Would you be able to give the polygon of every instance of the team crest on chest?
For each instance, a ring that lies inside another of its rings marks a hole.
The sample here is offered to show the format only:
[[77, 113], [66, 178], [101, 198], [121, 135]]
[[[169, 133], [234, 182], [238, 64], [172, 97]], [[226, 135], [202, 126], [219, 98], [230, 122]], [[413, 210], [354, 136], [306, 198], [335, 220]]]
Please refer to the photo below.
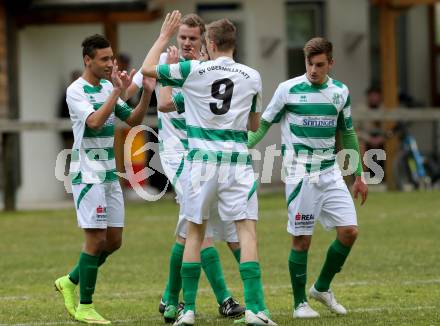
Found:
[[340, 105], [342, 101], [342, 97], [341, 94], [337, 93], [334, 93], [332, 100], [333, 104], [336, 105]]

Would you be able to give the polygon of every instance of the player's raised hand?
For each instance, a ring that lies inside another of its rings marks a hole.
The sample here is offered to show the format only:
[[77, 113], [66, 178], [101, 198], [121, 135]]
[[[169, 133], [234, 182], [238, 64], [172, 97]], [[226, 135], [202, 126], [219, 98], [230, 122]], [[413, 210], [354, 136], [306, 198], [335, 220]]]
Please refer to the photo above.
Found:
[[136, 72], [133, 68], [129, 75], [126, 71], [121, 72], [120, 76], [122, 83], [122, 87], [124, 90], [128, 88], [131, 85], [133, 77], [134, 76]]
[[123, 90], [123, 83], [120, 76], [121, 74], [118, 69], [117, 60], [115, 59], [113, 63], [113, 66], [111, 76], [111, 80], [114, 88], [118, 88], [122, 90]]
[[156, 80], [155, 78], [147, 77], [144, 76], [142, 82], [143, 88], [146, 92], [151, 93], [152, 93], [155, 88], [156, 84]]
[[179, 54], [178, 50], [176, 46], [171, 46], [167, 49], [167, 53], [166, 64], [174, 64], [178, 63], [179, 59]]
[[360, 176], [357, 176], [353, 185], [353, 196], [356, 200], [358, 198], [358, 194], [360, 193], [362, 197], [361, 204], [362, 205], [366, 202], [368, 194], [368, 186], [365, 184]]
[[178, 10], [174, 10], [172, 13], [168, 13], [165, 18], [165, 19], [161, 28], [160, 35], [163, 37], [168, 39], [172, 37], [177, 30], [180, 25], [181, 15], [181, 14]]
[[196, 60], [200, 59], [201, 53], [196, 51], [194, 47], [191, 47], [190, 51], [189, 52], [189, 56], [191, 60]]

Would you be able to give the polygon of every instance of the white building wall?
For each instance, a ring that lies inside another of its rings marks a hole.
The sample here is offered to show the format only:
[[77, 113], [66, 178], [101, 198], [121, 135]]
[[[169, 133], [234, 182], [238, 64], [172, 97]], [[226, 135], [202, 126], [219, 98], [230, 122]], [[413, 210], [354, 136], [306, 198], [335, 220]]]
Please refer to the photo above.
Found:
[[[334, 51], [335, 65], [332, 72], [333, 77], [347, 85], [350, 89], [352, 102], [354, 107], [359, 104], [363, 104], [365, 100], [365, 91], [369, 87], [370, 75], [369, 40], [368, 42], [369, 28], [369, 0], [328, 0], [326, 3], [326, 36], [334, 44]], [[350, 46], [354, 47], [350, 51]]]
[[419, 102], [425, 105], [429, 105], [430, 101], [430, 80], [430, 70], [431, 72], [430, 61], [429, 30], [428, 29], [429, 25], [427, 20], [428, 16], [428, 6], [422, 5], [411, 7], [407, 12], [407, 29], [408, 33], [407, 38], [407, 50], [408, 84], [408, 92]]
[[[100, 25], [78, 25], [66, 26], [54, 25], [52, 26], [29, 27], [19, 31], [19, 62], [18, 66], [20, 118], [25, 121], [48, 121], [58, 117], [59, 102], [67, 85], [71, 70], [83, 68], [82, 62], [81, 43], [84, 38], [89, 35], [102, 32]], [[29, 131], [21, 134], [21, 164], [22, 182], [18, 195], [18, 205], [56, 201], [65, 198], [65, 194], [63, 184], [56, 180], [54, 171], [56, 157], [61, 148], [61, 138], [58, 132], [46, 131]]]

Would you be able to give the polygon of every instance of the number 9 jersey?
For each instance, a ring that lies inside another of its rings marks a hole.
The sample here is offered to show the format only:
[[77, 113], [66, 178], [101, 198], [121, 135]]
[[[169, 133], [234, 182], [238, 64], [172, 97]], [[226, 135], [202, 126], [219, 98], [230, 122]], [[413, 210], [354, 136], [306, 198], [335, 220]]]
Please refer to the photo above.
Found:
[[261, 92], [262, 88], [260, 75], [256, 70], [235, 62], [232, 58], [220, 57], [215, 60], [204, 62], [192, 60], [169, 65], [157, 65], [157, 80], [164, 86], [180, 87], [185, 99], [185, 111], [189, 152], [188, 161], [205, 161], [221, 163], [240, 163], [247, 164], [251, 163], [247, 147], [247, 128], [249, 112], [261, 112]]

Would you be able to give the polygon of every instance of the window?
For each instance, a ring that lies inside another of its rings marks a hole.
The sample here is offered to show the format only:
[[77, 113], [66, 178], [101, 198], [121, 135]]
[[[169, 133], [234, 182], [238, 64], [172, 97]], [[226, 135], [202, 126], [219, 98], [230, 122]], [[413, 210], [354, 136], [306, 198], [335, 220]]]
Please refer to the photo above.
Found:
[[324, 34], [323, 1], [296, 1], [286, 3], [286, 33], [288, 57], [288, 70], [289, 78], [303, 74], [305, 70], [304, 65], [303, 47], [308, 40], [316, 36], [323, 36]]

